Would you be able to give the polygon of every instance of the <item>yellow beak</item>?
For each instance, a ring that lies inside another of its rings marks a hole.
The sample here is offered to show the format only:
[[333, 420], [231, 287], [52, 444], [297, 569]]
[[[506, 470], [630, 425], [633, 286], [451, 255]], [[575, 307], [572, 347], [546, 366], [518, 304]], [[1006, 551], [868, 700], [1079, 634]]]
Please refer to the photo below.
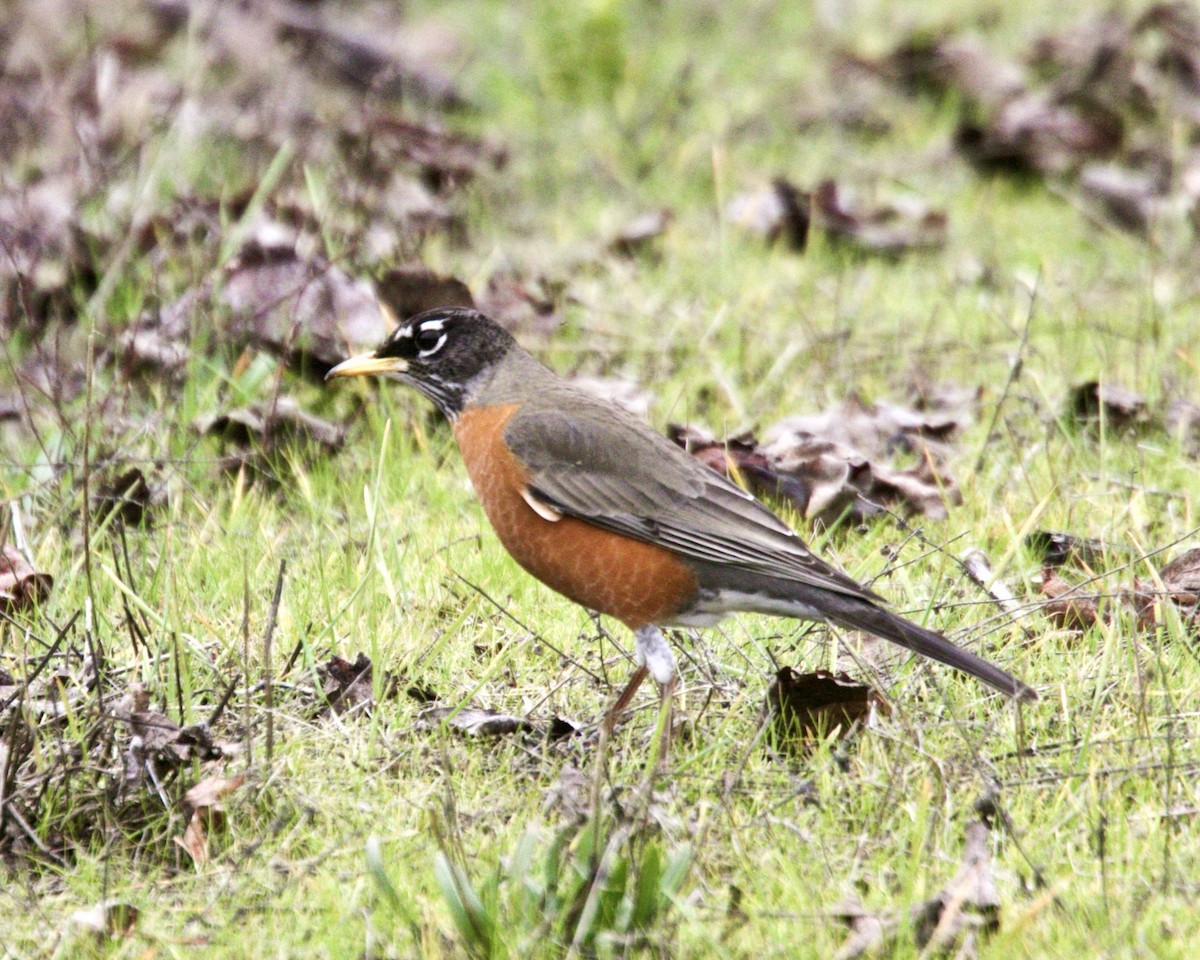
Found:
[[326, 381], [334, 378], [384, 374], [393, 373], [404, 373], [408, 368], [408, 362], [399, 358], [389, 357], [380, 358], [374, 353], [364, 353], [346, 359], [329, 370], [324, 377]]

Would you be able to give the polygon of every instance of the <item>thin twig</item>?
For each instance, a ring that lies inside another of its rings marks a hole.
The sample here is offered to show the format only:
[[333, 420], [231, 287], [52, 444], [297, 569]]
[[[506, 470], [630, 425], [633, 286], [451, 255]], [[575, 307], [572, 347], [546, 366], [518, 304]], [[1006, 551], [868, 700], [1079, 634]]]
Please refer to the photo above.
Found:
[[985, 432], [980, 450], [974, 466], [974, 473], [977, 474], [981, 471], [991, 436], [999, 419], [1001, 410], [1007, 399], [1011, 389], [1022, 370], [1024, 353], [1028, 345], [1041, 277], [1040, 268], [1030, 294], [1025, 325], [1017, 352], [1013, 359], [1003, 391], [993, 411], [992, 417]]
[[264, 682], [267, 727], [266, 736], [266, 764], [269, 771], [272, 764], [274, 741], [273, 692], [271, 670], [271, 645], [281, 598], [286, 567], [286, 559], [281, 559], [275, 587], [274, 594], [263, 638]]

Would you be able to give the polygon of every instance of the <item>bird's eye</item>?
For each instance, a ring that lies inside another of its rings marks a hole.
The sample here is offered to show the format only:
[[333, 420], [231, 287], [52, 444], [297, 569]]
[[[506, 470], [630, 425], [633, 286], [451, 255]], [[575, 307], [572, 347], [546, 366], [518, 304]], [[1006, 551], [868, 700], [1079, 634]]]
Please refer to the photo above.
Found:
[[414, 340], [416, 346], [421, 355], [428, 355], [437, 351], [445, 341], [446, 335], [440, 325], [436, 327], [422, 327], [416, 332]]

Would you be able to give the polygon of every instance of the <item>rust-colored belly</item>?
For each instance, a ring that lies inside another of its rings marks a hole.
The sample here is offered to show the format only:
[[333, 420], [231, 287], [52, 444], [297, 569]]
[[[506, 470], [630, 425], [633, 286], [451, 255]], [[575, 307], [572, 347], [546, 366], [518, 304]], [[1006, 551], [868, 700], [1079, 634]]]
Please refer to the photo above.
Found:
[[667, 549], [628, 538], [569, 516], [553, 522], [538, 515], [522, 497], [528, 473], [503, 443], [503, 428], [517, 407], [503, 405], [465, 410], [453, 427], [470, 479], [501, 542], [521, 566], [548, 586], [584, 607], [618, 618], [633, 629], [649, 624], [668, 623], [693, 603], [699, 588], [692, 570]]

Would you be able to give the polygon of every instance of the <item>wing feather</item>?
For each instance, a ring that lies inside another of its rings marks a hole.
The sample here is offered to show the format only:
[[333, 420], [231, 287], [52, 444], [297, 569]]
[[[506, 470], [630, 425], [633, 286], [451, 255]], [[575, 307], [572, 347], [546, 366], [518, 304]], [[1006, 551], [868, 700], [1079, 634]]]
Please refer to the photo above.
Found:
[[580, 413], [526, 406], [505, 427], [506, 444], [528, 471], [528, 493], [551, 509], [643, 541], [658, 544], [700, 562], [729, 565], [765, 576], [873, 601], [878, 597], [814, 555], [796, 534], [759, 502], [635, 418], [604, 405], [593, 405], [573, 395], [572, 404]]

